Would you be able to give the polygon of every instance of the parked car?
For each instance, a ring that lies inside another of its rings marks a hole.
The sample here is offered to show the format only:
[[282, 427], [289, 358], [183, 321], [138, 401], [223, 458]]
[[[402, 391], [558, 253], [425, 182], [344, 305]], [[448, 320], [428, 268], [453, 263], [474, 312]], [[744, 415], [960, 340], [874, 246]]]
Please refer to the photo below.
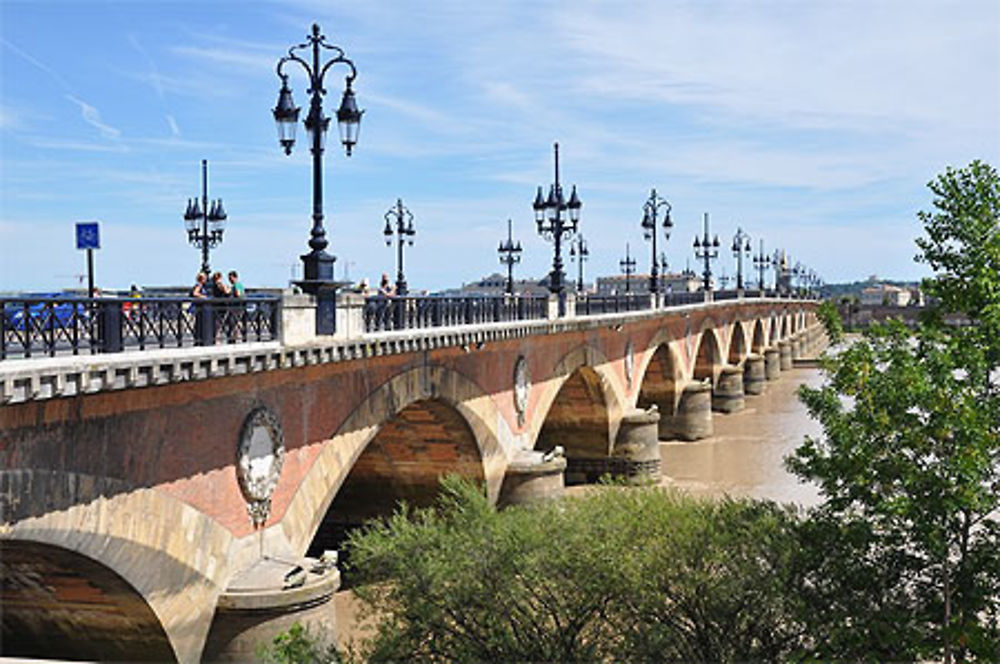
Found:
[[87, 301], [83, 300], [78, 296], [59, 293], [42, 293], [5, 301], [3, 307], [4, 327], [19, 331], [36, 331], [71, 330], [74, 324], [84, 324], [89, 321], [90, 313]]

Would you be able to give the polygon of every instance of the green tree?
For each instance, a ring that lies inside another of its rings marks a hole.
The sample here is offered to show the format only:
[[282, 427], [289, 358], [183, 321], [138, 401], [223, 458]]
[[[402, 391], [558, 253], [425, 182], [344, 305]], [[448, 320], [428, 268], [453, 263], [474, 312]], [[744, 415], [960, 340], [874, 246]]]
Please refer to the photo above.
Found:
[[[1000, 659], [1000, 404], [997, 390], [1000, 322], [1000, 185], [995, 170], [977, 162], [965, 169], [948, 171], [930, 184], [937, 213], [920, 213], [929, 237], [919, 240], [920, 257], [939, 273], [923, 285], [939, 305], [914, 331], [895, 323], [872, 327], [863, 340], [823, 363], [828, 382], [820, 388], [801, 388], [800, 396], [823, 428], [823, 438], [807, 440], [787, 462], [795, 473], [818, 484], [825, 499], [806, 526], [813, 541], [805, 599], [813, 605], [811, 624], [818, 656], [879, 659], [958, 658]], [[945, 325], [947, 314], [960, 314], [969, 325]]]
[[550, 662], [611, 661], [735, 661], [779, 659], [801, 647], [802, 630], [796, 607], [795, 557], [798, 546], [795, 513], [766, 503], [747, 501], [701, 501], [661, 489], [608, 487], [582, 497], [536, 506], [494, 510], [477, 487], [450, 478], [445, 483], [437, 510], [401, 511], [387, 522], [354, 535], [349, 544], [352, 571], [359, 577], [358, 595], [380, 618], [378, 632], [358, 650], [368, 661], [527, 661]]

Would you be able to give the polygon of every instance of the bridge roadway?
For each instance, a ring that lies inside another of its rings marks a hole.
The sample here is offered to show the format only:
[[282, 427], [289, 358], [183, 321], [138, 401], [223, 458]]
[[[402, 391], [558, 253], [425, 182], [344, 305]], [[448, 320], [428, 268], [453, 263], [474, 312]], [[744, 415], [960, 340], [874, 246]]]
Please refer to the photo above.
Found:
[[422, 506], [433, 500], [441, 474], [453, 472], [483, 481], [492, 500], [509, 504], [559, 494], [564, 482], [589, 481], [606, 471], [629, 476], [659, 474], [657, 438], [697, 439], [711, 434], [713, 412], [733, 412], [799, 357], [817, 353], [824, 342], [812, 301], [750, 298], [624, 313], [365, 334], [341, 320], [339, 337], [312, 336], [310, 303], [285, 307], [282, 342], [0, 362], [0, 567], [2, 571], [2, 654], [191, 662], [238, 659], [252, 652], [253, 643], [298, 619], [335, 627], [331, 594], [340, 584], [334, 560], [321, 552], [335, 546], [345, 527], [391, 512], [398, 499]]

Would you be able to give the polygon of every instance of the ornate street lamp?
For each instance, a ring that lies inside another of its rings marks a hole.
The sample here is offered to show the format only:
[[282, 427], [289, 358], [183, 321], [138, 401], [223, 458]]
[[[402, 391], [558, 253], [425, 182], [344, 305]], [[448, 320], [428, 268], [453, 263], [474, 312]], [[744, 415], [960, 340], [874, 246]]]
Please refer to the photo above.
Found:
[[717, 234], [714, 238], [710, 238], [709, 231], [709, 217], [708, 213], [704, 213], [703, 221], [704, 225], [704, 230], [703, 237], [700, 239], [696, 236], [693, 243], [695, 258], [704, 261], [704, 267], [702, 276], [703, 280], [703, 290], [707, 292], [711, 291], [711, 279], [712, 275], [711, 266], [711, 261], [718, 257], [718, 251], [720, 244]]
[[[555, 182], [550, 186], [548, 198], [543, 197], [542, 187], [538, 187], [533, 206], [538, 234], [547, 240], [553, 241], [554, 245], [553, 267], [549, 279], [549, 289], [551, 293], [558, 295], [560, 316], [565, 316], [565, 278], [561, 253], [561, 244], [564, 237], [570, 237], [577, 232], [582, 204], [577, 195], [576, 186], [573, 186], [569, 200], [565, 200], [559, 178], [559, 145], [554, 143], [555, 169]], [[564, 218], [564, 213], [569, 218]]]
[[752, 252], [750, 241], [750, 236], [743, 231], [739, 226], [734, 236], [731, 248], [735, 258], [737, 259], [737, 268], [736, 285], [737, 291], [742, 291], [744, 287], [743, 282], [743, 271], [742, 273], [744, 255], [749, 258]]
[[629, 243], [626, 243], [626, 255], [624, 259], [620, 260], [620, 268], [626, 278], [625, 285], [625, 292], [630, 293], [630, 283], [631, 275], [636, 272], [636, 260], [630, 256], [630, 250]]
[[209, 204], [207, 178], [207, 160], [202, 160], [202, 180], [203, 188], [200, 206], [197, 198], [188, 199], [184, 217], [189, 243], [200, 249], [202, 256], [201, 273], [210, 274], [209, 251], [222, 242], [227, 215], [221, 199], [217, 199]]
[[514, 295], [513, 276], [513, 266], [521, 261], [522, 248], [519, 241], [515, 244], [512, 237], [512, 221], [508, 218], [508, 238], [500, 243], [498, 250], [500, 263], [507, 266], [508, 274], [505, 291], [509, 295]]
[[[349, 157], [357, 141], [361, 117], [364, 111], [358, 109], [352, 87], [357, 74], [354, 64], [340, 47], [328, 43], [318, 24], [312, 24], [312, 35], [307, 35], [307, 41], [289, 48], [288, 55], [279, 59], [276, 70], [281, 82], [277, 104], [272, 112], [277, 126], [279, 142], [286, 155], [290, 155], [295, 141], [295, 132], [301, 108], [295, 106], [284, 69], [286, 63], [295, 62], [303, 68], [308, 78], [309, 86], [307, 91], [311, 96], [309, 111], [304, 123], [310, 137], [313, 160], [313, 205], [311, 237], [308, 244], [312, 251], [300, 257], [304, 265], [302, 289], [310, 293], [316, 294], [322, 285], [333, 282], [335, 257], [325, 252], [328, 242], [323, 224], [322, 159], [330, 118], [324, 115], [322, 99], [327, 92], [324, 86], [324, 75], [336, 64], [345, 64], [349, 69], [341, 102], [336, 114], [341, 140]], [[312, 63], [297, 55], [296, 51], [312, 47]], [[320, 48], [333, 51], [333, 57], [321, 64]]]
[[671, 230], [673, 226], [670, 216], [672, 207], [667, 200], [657, 195], [655, 187], [651, 192], [649, 197], [643, 206], [643, 218], [641, 223], [645, 240], [651, 240], [651, 269], [649, 287], [650, 293], [657, 294], [660, 290], [660, 283], [658, 265], [657, 242], [657, 218], [660, 210], [663, 210], [663, 217], [662, 226], [664, 233], [664, 241], [669, 240]]
[[760, 239], [759, 244], [759, 252], [753, 256], [753, 263], [755, 268], [758, 272], [758, 286], [762, 296], [765, 290], [764, 278], [765, 270], [771, 265], [771, 258], [765, 252], [763, 239]]
[[[402, 203], [401, 199], [397, 199], [396, 205], [389, 209], [384, 216], [385, 220], [385, 225], [383, 233], [385, 237], [386, 246], [391, 246], [394, 233], [397, 237], [397, 269], [396, 292], [397, 296], [405, 296], [408, 291], [407, 283], [404, 276], [403, 259], [403, 246], [407, 243], [412, 247], [415, 233], [412, 214]], [[395, 229], [391, 224], [395, 219]]]
[[787, 275], [787, 258], [782, 250], [776, 249], [771, 258], [771, 266], [774, 274], [775, 286], [775, 292], [779, 295], [784, 291], [786, 287], [783, 283]]
[[582, 293], [584, 288], [584, 264], [589, 256], [589, 250], [582, 234], [578, 234], [570, 240], [570, 254], [571, 260], [577, 260], [579, 270], [577, 284], [577, 293]]

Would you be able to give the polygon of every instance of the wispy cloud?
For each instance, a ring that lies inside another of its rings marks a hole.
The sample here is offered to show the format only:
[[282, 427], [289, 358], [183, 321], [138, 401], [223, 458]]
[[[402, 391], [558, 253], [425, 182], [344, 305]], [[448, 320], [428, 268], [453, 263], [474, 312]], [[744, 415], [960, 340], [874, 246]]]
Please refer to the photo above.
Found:
[[118, 138], [122, 135], [120, 130], [107, 124], [102, 121], [99, 111], [94, 107], [86, 102], [77, 98], [67, 93], [66, 98], [73, 102], [79, 107], [82, 117], [85, 122], [98, 130], [102, 137], [113, 140]]
[[177, 138], [181, 136], [181, 132], [175, 118], [171, 114], [167, 114], [165, 118], [170, 129], [172, 137]]

